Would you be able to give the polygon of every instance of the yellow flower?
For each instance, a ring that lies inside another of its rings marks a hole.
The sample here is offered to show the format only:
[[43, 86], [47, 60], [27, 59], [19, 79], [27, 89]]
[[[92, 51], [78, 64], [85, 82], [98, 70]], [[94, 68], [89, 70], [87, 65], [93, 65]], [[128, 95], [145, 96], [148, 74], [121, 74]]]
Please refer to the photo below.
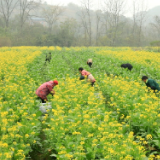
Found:
[[82, 134], [80, 132], [76, 132], [76, 131], [71, 134], [76, 135]]
[[28, 138], [30, 136], [27, 134], [25, 134], [25, 137]]
[[153, 135], [149, 134], [146, 136], [147, 140], [152, 139], [152, 136]]
[[69, 154], [65, 154], [65, 157], [69, 159], [73, 158], [73, 155]]

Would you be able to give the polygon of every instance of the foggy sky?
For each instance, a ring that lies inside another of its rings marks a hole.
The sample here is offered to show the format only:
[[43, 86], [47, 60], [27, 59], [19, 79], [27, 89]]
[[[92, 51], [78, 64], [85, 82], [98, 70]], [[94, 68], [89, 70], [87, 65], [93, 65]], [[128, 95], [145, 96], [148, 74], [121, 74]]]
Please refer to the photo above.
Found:
[[[49, 4], [58, 5], [56, 4], [62, 5], [66, 5], [70, 3], [72, 3], [76, 4], [80, 6], [82, 1], [84, 0], [44, 0]], [[147, 6], [147, 10], [148, 10], [157, 6], [160, 6], [160, 0], [138, 0], [140, 4], [141, 2], [145, 3], [145, 6]], [[126, 10], [124, 14], [124, 15], [129, 16], [130, 16], [131, 13], [130, 8], [132, 5], [132, 0], [125, 0], [127, 1], [126, 6]], [[99, 7], [101, 10], [102, 5], [101, 5], [104, 0], [92, 0], [94, 5], [94, 9], [98, 9]]]

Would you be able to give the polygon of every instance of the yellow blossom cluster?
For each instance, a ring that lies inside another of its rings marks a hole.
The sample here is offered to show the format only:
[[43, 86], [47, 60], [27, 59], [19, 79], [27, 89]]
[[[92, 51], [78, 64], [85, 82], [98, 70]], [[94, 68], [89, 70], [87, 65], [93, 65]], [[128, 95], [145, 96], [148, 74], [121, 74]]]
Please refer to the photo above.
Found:
[[36, 113], [34, 107], [35, 107], [34, 94], [33, 90], [35, 83], [28, 73], [27, 66], [30, 63], [38, 56], [41, 55], [42, 51], [37, 49], [37, 47], [17, 47], [9, 48], [5, 47], [0, 49], [0, 69], [1, 67], [0, 74], [0, 160], [19, 159], [25, 159], [26, 155], [31, 151], [31, 145], [35, 142], [38, 137], [35, 133], [40, 131], [40, 122], [38, 121]]
[[[128, 159], [127, 156], [131, 159], [138, 157], [140, 159], [145, 157], [145, 149], [137, 143], [134, 142], [134, 137], [132, 131], [128, 136], [123, 134], [123, 125], [118, 122], [112, 115], [114, 113], [106, 111], [104, 98], [101, 91], [96, 93], [94, 88], [89, 86], [87, 82], [85, 83], [73, 78], [66, 77], [65, 82], [62, 81], [58, 82], [62, 85], [57, 86], [56, 90], [56, 94], [52, 100], [52, 112], [48, 111], [49, 117], [48, 115], [43, 118], [47, 127], [44, 131], [50, 141], [50, 148], [55, 148], [58, 152], [58, 159], [95, 159], [97, 155], [102, 158], [109, 159]], [[136, 154], [132, 154], [134, 150]]]

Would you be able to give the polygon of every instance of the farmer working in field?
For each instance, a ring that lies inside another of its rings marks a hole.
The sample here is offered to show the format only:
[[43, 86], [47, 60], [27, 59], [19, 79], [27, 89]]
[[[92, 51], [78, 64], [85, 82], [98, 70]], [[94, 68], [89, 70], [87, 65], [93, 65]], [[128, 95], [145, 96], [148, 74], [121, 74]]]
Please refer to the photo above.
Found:
[[87, 63], [91, 69], [92, 63], [92, 59], [88, 59]]
[[85, 70], [81, 67], [80, 66], [79, 71], [81, 74], [80, 80], [84, 79], [85, 77], [86, 76], [91, 82], [92, 87], [93, 86], [96, 80], [95, 79], [91, 73]]
[[142, 77], [142, 81], [144, 81], [147, 87], [150, 87], [153, 91], [154, 89], [154, 93], [157, 89], [157, 91], [160, 91], [160, 89], [159, 85], [155, 80], [151, 79], [146, 76], [144, 76]]
[[49, 63], [51, 59], [51, 53], [50, 51], [47, 55], [46, 53], [46, 57], [45, 64], [48, 60]]
[[49, 81], [44, 83], [36, 90], [36, 94], [40, 99], [42, 103], [46, 103], [47, 99], [47, 95], [50, 94], [52, 94], [52, 97], [55, 93], [54, 89], [53, 91], [54, 86], [58, 85], [58, 81], [56, 80], [52, 81]]
[[127, 68], [131, 71], [133, 67], [131, 64], [127, 63], [126, 64], [122, 64], [121, 67], [123, 68]]

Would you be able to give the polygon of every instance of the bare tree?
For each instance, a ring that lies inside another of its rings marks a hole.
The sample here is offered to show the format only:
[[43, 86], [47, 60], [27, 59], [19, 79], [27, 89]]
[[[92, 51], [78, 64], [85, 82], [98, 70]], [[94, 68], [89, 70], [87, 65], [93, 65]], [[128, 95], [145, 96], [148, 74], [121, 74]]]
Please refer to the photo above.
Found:
[[61, 14], [64, 12], [64, 8], [58, 5], [54, 6], [48, 6], [45, 8], [43, 8], [43, 13], [42, 13], [45, 20], [48, 25], [49, 29], [50, 34], [51, 33], [53, 28], [53, 25], [56, 24], [56, 23], [58, 20]]
[[96, 7], [97, 5], [96, 9], [97, 9], [95, 12], [95, 32], [94, 30], [95, 34], [95, 44], [97, 47], [100, 43], [100, 37], [102, 34], [104, 29], [103, 28], [103, 13], [101, 9], [102, 8], [101, 3], [101, 1], [99, 1], [101, 0], [97, 1]]
[[[138, 9], [140, 8], [137, 6], [136, 5], [137, 0], [133, 0], [133, 25], [132, 32], [133, 38], [134, 38], [136, 27], [136, 17], [137, 9]], [[138, 10], [138, 11], [139, 11], [140, 10]]]
[[22, 29], [24, 24], [29, 17], [32, 16], [31, 13], [33, 11], [38, 8], [41, 3], [41, 0], [19, 0], [18, 4], [19, 2], [20, 17], [20, 28]]
[[138, 1], [140, 0], [133, 0], [133, 22], [132, 33], [132, 37], [133, 43], [138, 43], [136, 44], [141, 45], [141, 40], [143, 31], [144, 23], [146, 19], [147, 13], [147, 4], [146, 0]]
[[84, 28], [85, 40], [85, 44], [91, 46], [92, 44], [92, 17], [91, 13], [92, 5], [93, 4], [92, 0], [82, 0], [81, 3], [82, 7], [81, 10], [81, 14], [79, 14], [79, 16], [81, 20], [82, 27]]
[[103, 9], [105, 13], [105, 18], [104, 16], [105, 22], [105, 23], [107, 31], [106, 33], [110, 40], [110, 45], [115, 45], [116, 40], [118, 32], [118, 28], [120, 23], [120, 16], [123, 14], [125, 6], [125, 0], [104, 0], [104, 9]]
[[99, 42], [100, 34], [101, 22], [102, 16], [100, 11], [96, 11], [96, 43], [95, 41], [97, 47], [99, 43], [97, 42]]
[[8, 29], [9, 27], [9, 25], [12, 14], [18, 3], [18, 0], [0, 0], [0, 12], [1, 16], [3, 19], [5, 24], [5, 28]]

